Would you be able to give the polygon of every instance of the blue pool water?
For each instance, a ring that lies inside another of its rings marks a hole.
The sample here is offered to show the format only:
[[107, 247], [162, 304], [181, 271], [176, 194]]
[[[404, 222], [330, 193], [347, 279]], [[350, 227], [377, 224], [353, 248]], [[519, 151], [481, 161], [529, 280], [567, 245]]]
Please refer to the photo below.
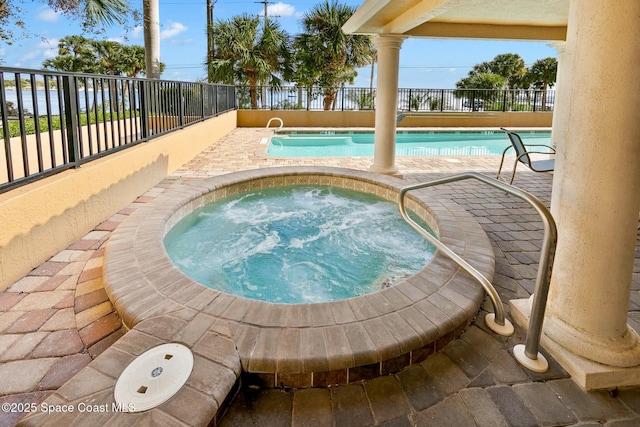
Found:
[[[441, 156], [500, 155], [510, 144], [506, 134], [500, 131], [432, 131], [428, 132], [405, 131], [396, 133], [396, 156]], [[366, 156], [373, 156], [374, 148], [374, 139], [373, 132], [351, 132], [329, 131], [320, 133], [291, 132], [284, 134], [280, 133], [273, 136], [270, 141], [266, 154], [276, 157], [300, 157], [347, 156], [355, 157]], [[525, 144], [541, 144], [550, 145], [550, 132], [538, 131], [521, 131], [520, 134]]]
[[189, 277], [209, 287], [243, 297], [281, 303], [303, 303], [329, 301], [363, 295], [391, 285], [422, 269], [434, 253], [434, 249], [400, 217], [396, 204], [366, 193], [326, 186], [291, 186], [256, 190], [221, 199], [191, 213], [172, 228], [163, 241], [171, 260]]

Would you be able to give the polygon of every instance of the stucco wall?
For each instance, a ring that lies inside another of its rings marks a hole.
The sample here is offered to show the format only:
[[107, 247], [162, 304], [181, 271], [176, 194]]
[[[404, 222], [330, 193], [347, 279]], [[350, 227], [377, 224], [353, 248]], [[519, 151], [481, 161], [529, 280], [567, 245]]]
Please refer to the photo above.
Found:
[[215, 141], [221, 138], [236, 127], [236, 110], [197, 124], [186, 127], [181, 131], [163, 136], [86, 164], [79, 169], [69, 170], [0, 195], [0, 209], [2, 220], [0, 231], [0, 291], [58, 252], [83, 236], [97, 225], [130, 203], [138, 196], [148, 190]]
[[[432, 113], [401, 113], [404, 117], [397, 125], [403, 127], [551, 127], [553, 112], [490, 112]], [[238, 127], [264, 127], [270, 118], [277, 117], [282, 119], [285, 127], [374, 127], [375, 111], [312, 111], [290, 110], [238, 110]], [[271, 126], [278, 126], [280, 122], [274, 121]]]

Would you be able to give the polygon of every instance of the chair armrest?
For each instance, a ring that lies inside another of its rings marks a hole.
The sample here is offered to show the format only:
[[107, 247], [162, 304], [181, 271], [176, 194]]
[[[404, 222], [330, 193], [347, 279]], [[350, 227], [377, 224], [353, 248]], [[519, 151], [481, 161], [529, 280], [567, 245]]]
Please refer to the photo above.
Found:
[[504, 159], [504, 157], [509, 149], [513, 149], [514, 148], [513, 145], [511, 145], [507, 146], [503, 151], [502, 156]]
[[528, 151], [528, 152], [523, 154], [520, 156], [518, 157], [522, 157], [525, 156], [529, 154], [555, 154], [555, 151], [554, 153], [544, 152], [532, 151]]
[[[545, 147], [550, 149], [554, 152], [552, 153], [556, 153], [556, 151], [554, 147], [548, 145], [540, 144], [524, 144], [526, 148], [527, 147]], [[540, 153], [543, 154], [549, 154], [547, 153]], [[534, 153], [532, 152], [531, 152], [529, 153]]]
[[517, 157], [517, 161], [521, 161], [522, 163], [522, 158], [525, 157], [526, 157], [531, 154], [551, 154], [547, 152], [527, 151], [529, 152], [525, 153], [524, 153]]

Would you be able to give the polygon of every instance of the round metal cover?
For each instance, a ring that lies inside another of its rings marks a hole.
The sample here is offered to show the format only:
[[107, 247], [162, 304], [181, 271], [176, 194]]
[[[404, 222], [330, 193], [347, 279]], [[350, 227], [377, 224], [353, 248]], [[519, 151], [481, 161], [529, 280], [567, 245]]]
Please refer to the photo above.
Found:
[[165, 402], [181, 389], [186, 382], [192, 371], [194, 359], [192, 353], [186, 346], [176, 343], [168, 343], [150, 349], [140, 355], [125, 368], [116, 383], [114, 393], [114, 397], [117, 404], [129, 408], [133, 412], [139, 412], [154, 408]]

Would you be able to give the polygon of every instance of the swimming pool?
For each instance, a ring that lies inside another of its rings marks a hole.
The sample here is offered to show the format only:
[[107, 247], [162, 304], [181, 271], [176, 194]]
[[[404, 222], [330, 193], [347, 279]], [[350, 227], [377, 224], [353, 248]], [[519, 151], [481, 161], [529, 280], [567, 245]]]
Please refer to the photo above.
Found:
[[[463, 156], [500, 155], [510, 144], [505, 132], [489, 130], [487, 131], [400, 131], [396, 133], [396, 156]], [[280, 132], [271, 138], [267, 151], [267, 155], [277, 157], [311, 157], [346, 156], [350, 157], [373, 156], [374, 148], [374, 131], [320, 131], [319, 132], [297, 131]], [[519, 131], [525, 144], [541, 144], [550, 145], [550, 131]]]

